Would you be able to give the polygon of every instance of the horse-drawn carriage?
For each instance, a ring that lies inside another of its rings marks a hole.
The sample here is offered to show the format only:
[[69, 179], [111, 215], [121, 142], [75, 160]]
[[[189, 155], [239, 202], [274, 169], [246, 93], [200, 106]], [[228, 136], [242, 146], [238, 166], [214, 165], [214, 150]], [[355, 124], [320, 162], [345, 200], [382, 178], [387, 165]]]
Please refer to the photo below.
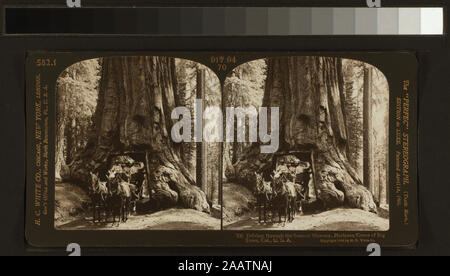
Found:
[[[309, 187], [313, 174], [312, 158], [302, 161], [297, 154], [290, 153], [277, 156], [274, 168], [272, 169], [268, 180], [264, 178], [264, 173], [255, 173], [256, 181], [256, 189], [257, 205], [259, 216], [259, 223], [263, 220], [267, 224], [267, 212], [271, 211], [271, 218], [273, 222], [277, 214], [279, 223], [283, 223], [282, 218], [284, 215], [284, 223], [291, 222], [295, 219], [297, 212], [302, 212], [302, 202], [309, 199]], [[305, 160], [304, 154], [300, 156]]]
[[114, 224], [118, 218], [118, 223], [127, 221], [130, 214], [136, 211], [136, 202], [144, 197], [148, 196], [147, 181], [148, 177], [145, 158], [138, 162], [129, 155], [139, 155], [136, 153], [127, 153], [110, 156], [107, 163], [90, 173], [91, 179], [91, 187], [90, 191], [92, 203], [93, 218], [93, 222], [102, 222], [102, 218], [106, 223], [111, 215]]

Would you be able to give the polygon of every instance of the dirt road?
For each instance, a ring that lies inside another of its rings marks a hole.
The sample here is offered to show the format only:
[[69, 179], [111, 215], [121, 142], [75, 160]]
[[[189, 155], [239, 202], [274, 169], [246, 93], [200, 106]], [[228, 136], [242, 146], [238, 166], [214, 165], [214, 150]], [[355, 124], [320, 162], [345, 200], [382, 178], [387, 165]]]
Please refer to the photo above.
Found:
[[258, 223], [258, 214], [254, 213], [248, 216], [243, 217], [238, 221], [225, 225], [225, 230], [287, 230], [310, 231], [387, 231], [389, 228], [389, 220], [387, 219], [381, 218], [375, 214], [356, 209], [337, 209], [313, 215], [306, 215], [302, 216], [298, 215], [292, 223], [286, 223], [285, 225], [277, 223]]
[[79, 218], [67, 224], [57, 227], [58, 230], [220, 230], [221, 221], [212, 217], [205, 213], [189, 209], [170, 209], [167, 210], [147, 215], [131, 216], [127, 222], [113, 225], [112, 223], [92, 223], [92, 217]]

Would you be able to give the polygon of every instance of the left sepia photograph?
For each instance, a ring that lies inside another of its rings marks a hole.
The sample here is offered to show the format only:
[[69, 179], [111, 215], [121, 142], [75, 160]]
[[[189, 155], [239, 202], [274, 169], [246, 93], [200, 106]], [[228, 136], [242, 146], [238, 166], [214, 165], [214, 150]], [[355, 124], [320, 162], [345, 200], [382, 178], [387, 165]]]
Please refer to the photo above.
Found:
[[192, 131], [199, 110], [211, 105], [221, 105], [221, 93], [220, 82], [214, 72], [199, 63], [183, 59], [155, 56], [115, 56], [86, 60], [72, 65], [62, 72], [57, 81], [56, 104], [55, 187], [55, 204], [54, 225], [57, 230], [221, 230], [220, 179], [218, 170], [221, 150], [219, 144], [198, 142], [195, 137], [188, 142], [172, 139], [174, 125], [179, 121], [174, 109], [181, 106], [191, 115]]

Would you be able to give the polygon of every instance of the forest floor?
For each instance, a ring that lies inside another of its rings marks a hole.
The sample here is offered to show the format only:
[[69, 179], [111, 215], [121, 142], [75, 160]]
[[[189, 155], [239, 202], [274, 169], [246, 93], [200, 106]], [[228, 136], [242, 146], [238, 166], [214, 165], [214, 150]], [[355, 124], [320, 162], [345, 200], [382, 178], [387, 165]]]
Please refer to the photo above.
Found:
[[223, 214], [224, 224], [234, 222], [242, 219], [242, 217], [247, 215], [253, 208], [256, 202], [255, 197], [251, 191], [241, 185], [230, 183], [224, 183], [223, 188], [223, 204], [224, 202], [223, 210]]
[[224, 184], [224, 230], [288, 230], [311, 231], [385, 231], [389, 230], [389, 219], [383, 218], [378, 215], [358, 209], [353, 209], [341, 208], [315, 214], [301, 215], [297, 215], [295, 219], [292, 223], [272, 223], [269, 214], [267, 219], [268, 223], [259, 223], [258, 213], [254, 210], [255, 199], [253, 195], [249, 190], [242, 186], [230, 183]]
[[[112, 222], [104, 223], [92, 223], [92, 215], [88, 208], [89, 199], [85, 193], [75, 185], [67, 183], [56, 183], [56, 202], [55, 225], [58, 230], [219, 230], [221, 226], [221, 221], [205, 213], [190, 209], [171, 209], [144, 215], [134, 215], [130, 216], [127, 222], [113, 225]], [[110, 222], [113, 219], [109, 218]]]
[[55, 225], [57, 226], [69, 223], [78, 218], [83, 213], [87, 212], [90, 203], [90, 199], [86, 193], [79, 187], [73, 184], [67, 183], [58, 183], [58, 181], [55, 185]]
[[389, 220], [380, 217], [372, 213], [357, 209], [336, 209], [312, 215], [297, 215], [292, 223], [271, 223], [270, 217], [267, 219], [268, 223], [258, 223], [258, 214], [253, 212], [242, 217], [238, 221], [224, 225], [225, 230], [287, 230], [310, 231], [385, 231], [389, 230]]

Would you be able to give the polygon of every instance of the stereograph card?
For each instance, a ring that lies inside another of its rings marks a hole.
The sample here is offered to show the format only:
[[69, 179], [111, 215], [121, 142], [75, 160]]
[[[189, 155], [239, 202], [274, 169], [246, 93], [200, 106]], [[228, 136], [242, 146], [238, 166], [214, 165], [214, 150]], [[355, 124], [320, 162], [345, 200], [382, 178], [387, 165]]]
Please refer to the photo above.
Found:
[[414, 53], [404, 52], [65, 52], [28, 52], [26, 65], [27, 159], [27, 188], [26, 237], [31, 246], [58, 247], [74, 242], [91, 247], [226, 246], [363, 247], [376, 242], [384, 247], [413, 247], [418, 239], [417, 174], [417, 84], [418, 65]]

